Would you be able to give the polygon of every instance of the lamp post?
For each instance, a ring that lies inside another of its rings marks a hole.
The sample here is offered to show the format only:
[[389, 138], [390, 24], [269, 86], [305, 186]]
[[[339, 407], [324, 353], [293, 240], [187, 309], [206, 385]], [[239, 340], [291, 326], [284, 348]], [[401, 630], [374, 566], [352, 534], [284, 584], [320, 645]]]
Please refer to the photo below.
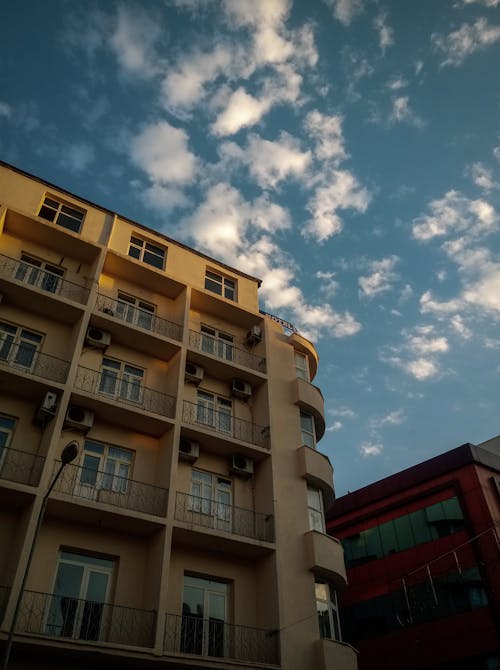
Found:
[[38, 517], [37, 522], [32, 541], [29, 555], [27, 561], [12, 620], [8, 636], [2, 664], [2, 670], [7, 670], [18, 616], [28, 574], [31, 564], [38, 536], [43, 520], [49, 496], [66, 465], [70, 463], [77, 457], [79, 449], [79, 443], [75, 440], [71, 440], [63, 449], [61, 455], [61, 464], [43, 498]]

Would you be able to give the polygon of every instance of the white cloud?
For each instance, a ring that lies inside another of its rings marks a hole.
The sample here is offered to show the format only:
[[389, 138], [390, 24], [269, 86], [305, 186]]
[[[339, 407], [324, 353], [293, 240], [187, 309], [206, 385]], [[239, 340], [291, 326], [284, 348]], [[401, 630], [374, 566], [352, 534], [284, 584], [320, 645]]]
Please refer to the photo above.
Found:
[[95, 160], [95, 152], [92, 146], [83, 142], [69, 145], [64, 147], [60, 154], [60, 162], [63, 167], [71, 172], [79, 173], [87, 169], [91, 163]]
[[460, 314], [456, 314], [451, 318], [450, 323], [455, 332], [460, 335], [464, 339], [470, 339], [473, 333], [466, 325], [463, 318]]
[[175, 127], [163, 120], [146, 127], [132, 139], [130, 150], [132, 161], [145, 171], [153, 183], [166, 184], [185, 184], [191, 181], [195, 174], [197, 166], [197, 160], [194, 154], [188, 149], [188, 137], [185, 131]]
[[250, 174], [263, 189], [276, 188], [280, 182], [288, 178], [297, 178], [304, 174], [311, 160], [311, 153], [301, 151], [298, 141], [287, 133], [283, 131], [277, 141], [266, 140], [254, 134], [249, 135], [246, 147], [242, 147], [235, 143], [228, 142], [221, 145], [219, 151], [225, 164], [237, 161], [248, 166]]
[[446, 338], [442, 336], [434, 336], [434, 326], [421, 326], [416, 328], [413, 333], [407, 333], [406, 338], [406, 346], [412, 353], [425, 355], [439, 353], [447, 352], [449, 348], [448, 342]]
[[345, 210], [349, 209], [361, 213], [365, 212], [371, 200], [371, 195], [367, 189], [361, 186], [354, 175], [348, 171], [335, 169], [325, 177], [326, 184], [318, 187], [308, 203], [307, 208], [312, 217], [306, 225], [304, 232], [305, 236], [310, 236], [322, 243], [332, 236], [338, 234], [342, 229], [342, 221], [339, 214], [339, 210]]
[[393, 30], [387, 23], [387, 16], [385, 12], [380, 12], [375, 18], [373, 22], [375, 28], [378, 32], [379, 38], [379, 47], [384, 55], [387, 48], [393, 45], [394, 41], [394, 37]]
[[467, 57], [475, 52], [486, 48], [500, 39], [500, 25], [490, 25], [485, 17], [481, 17], [471, 24], [464, 23], [458, 30], [452, 32], [447, 35], [433, 34], [431, 39], [435, 50], [442, 53], [444, 58], [441, 63], [441, 66], [459, 66]]
[[370, 421], [370, 427], [373, 429], [378, 429], [382, 427], [387, 425], [392, 426], [401, 424], [406, 420], [406, 416], [404, 411], [401, 407], [401, 409], [395, 410], [381, 417], [375, 418]]
[[346, 406], [341, 406], [333, 409], [329, 412], [334, 416], [346, 419], [353, 419], [357, 417], [357, 414], [350, 408]]
[[346, 26], [349, 25], [356, 16], [361, 13], [364, 8], [364, 0], [324, 0], [327, 5], [331, 10], [335, 18]]
[[7, 103], [0, 101], [0, 117], [3, 117], [9, 119], [11, 116], [13, 111], [11, 106]]
[[360, 448], [360, 452], [363, 457], [368, 457], [377, 456], [381, 454], [383, 450], [384, 446], [381, 442], [370, 441], [366, 441], [361, 444]]
[[339, 282], [335, 278], [335, 273], [329, 272], [318, 271], [315, 273], [315, 277], [320, 280], [320, 292], [326, 296], [331, 297], [335, 295], [337, 291], [339, 286]]
[[419, 381], [424, 381], [437, 376], [440, 371], [438, 357], [450, 350], [447, 338], [436, 333], [434, 325], [417, 326], [410, 330], [405, 329], [401, 332], [402, 338], [401, 344], [397, 346], [386, 347], [380, 354], [381, 360], [401, 369]]
[[453, 299], [442, 302], [433, 299], [431, 291], [424, 292], [420, 298], [420, 310], [422, 314], [430, 313], [440, 315], [452, 314], [463, 308], [463, 303], [461, 300]]
[[339, 421], [334, 421], [334, 423], [326, 428], [326, 432], [334, 432], [342, 429], [343, 428], [343, 424]]
[[458, 191], [450, 190], [442, 198], [431, 201], [428, 206], [430, 214], [417, 217], [413, 222], [412, 229], [413, 237], [419, 240], [424, 241], [440, 236], [444, 236], [450, 233], [457, 233], [465, 230], [469, 236], [476, 236], [494, 230], [499, 222], [499, 217], [491, 205], [483, 199], [471, 200], [464, 196]]
[[392, 108], [389, 117], [389, 123], [407, 123], [421, 129], [426, 126], [426, 122], [414, 112], [410, 105], [408, 96], [399, 96], [392, 99]]
[[463, 4], [466, 5], [470, 4], [477, 3], [481, 4], [487, 7], [495, 7], [500, 4], [500, 0], [462, 0]]
[[369, 262], [370, 275], [359, 277], [358, 282], [360, 289], [360, 293], [363, 297], [372, 298], [375, 296], [388, 291], [392, 288], [393, 284], [400, 276], [395, 271], [395, 267], [399, 261], [398, 256], [391, 256], [375, 261]]
[[258, 122], [262, 117], [271, 108], [271, 101], [265, 98], [260, 100], [249, 94], [240, 86], [231, 96], [226, 108], [217, 118], [212, 127], [213, 132], [217, 135], [222, 136], [234, 134], [242, 128], [251, 126]]
[[500, 145], [493, 149], [493, 154], [496, 159], [500, 162]]
[[393, 77], [387, 82], [386, 87], [390, 90], [395, 91], [399, 90], [408, 86], [408, 82], [402, 76], [398, 75]]
[[487, 168], [484, 164], [477, 162], [471, 165], [468, 170], [474, 182], [477, 186], [485, 191], [488, 191], [500, 188], [500, 184], [494, 180], [492, 170]]
[[145, 12], [125, 6], [119, 6], [117, 10], [116, 26], [109, 40], [110, 47], [115, 54], [119, 64], [126, 72], [148, 78], [155, 76], [159, 71], [158, 55], [155, 50], [155, 44], [162, 35], [161, 25]]
[[336, 164], [346, 159], [348, 155], [345, 149], [345, 142], [342, 130], [342, 117], [339, 115], [324, 115], [317, 110], [313, 110], [306, 115], [305, 122], [305, 128], [310, 136], [315, 142], [314, 154], [320, 160], [328, 159], [332, 161]]

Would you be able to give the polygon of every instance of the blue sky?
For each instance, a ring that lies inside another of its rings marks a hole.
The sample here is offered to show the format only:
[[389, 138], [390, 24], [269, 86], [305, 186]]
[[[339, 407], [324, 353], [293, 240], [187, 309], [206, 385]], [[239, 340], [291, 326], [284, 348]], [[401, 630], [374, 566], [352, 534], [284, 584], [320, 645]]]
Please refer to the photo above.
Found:
[[188, 244], [262, 279], [261, 307], [290, 321], [317, 343], [321, 367], [315, 381], [324, 392], [328, 426], [320, 447], [333, 459], [338, 496], [467, 441], [477, 443], [500, 433], [499, 379], [500, 371], [500, 0], [190, 0], [122, 1], [17, 0], [0, 8], [3, 31], [0, 47], [0, 156], [4, 160]]

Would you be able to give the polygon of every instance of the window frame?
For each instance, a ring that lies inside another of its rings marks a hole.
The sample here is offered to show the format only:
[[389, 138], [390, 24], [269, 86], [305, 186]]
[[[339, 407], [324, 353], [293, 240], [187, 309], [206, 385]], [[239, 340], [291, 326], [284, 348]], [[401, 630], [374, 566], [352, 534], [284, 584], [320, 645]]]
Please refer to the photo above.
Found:
[[214, 270], [207, 268], [205, 269], [204, 288], [209, 291], [234, 302], [237, 302], [237, 281], [236, 279], [220, 273]]
[[[304, 353], [294, 350], [294, 359], [296, 374], [297, 378], [303, 379], [307, 382], [310, 382], [310, 378], [309, 361], [308, 357]], [[297, 364], [298, 359], [303, 360], [304, 365], [301, 366]]]
[[[214, 428], [219, 432], [230, 435], [233, 433], [233, 414], [234, 406], [232, 400], [206, 390], [198, 389], [196, 397], [196, 420], [200, 425]], [[223, 411], [223, 407], [231, 411]], [[199, 418], [203, 415], [202, 419]]]
[[[300, 428], [302, 446], [303, 445], [313, 449], [316, 449], [316, 437], [315, 424], [313, 415], [306, 412], [301, 409], [299, 418], [300, 422]], [[307, 418], [311, 423], [311, 430], [306, 429], [303, 424], [303, 419]]]
[[[101, 361], [99, 388], [98, 392], [103, 395], [118, 400], [123, 400], [141, 405], [143, 401], [143, 396], [145, 377], [145, 369], [131, 364], [131, 363], [110, 357], [104, 356]], [[112, 380], [113, 390], [109, 391], [105, 389], [108, 380]], [[134, 393], [134, 389], [138, 390], [137, 397], [133, 397]], [[142, 375], [134, 375], [133, 371], [139, 371]], [[137, 385], [137, 380], [141, 381]]]
[[[87, 211], [65, 202], [58, 197], [45, 194], [38, 211], [37, 216], [45, 220], [60, 226], [75, 233], [80, 234], [85, 218]], [[67, 225], [67, 220], [71, 220], [79, 222], [77, 227]], [[54, 212], [52, 217], [45, 215], [49, 212]], [[80, 216], [74, 216], [75, 213]], [[63, 219], [66, 223], [61, 222]]]
[[[213, 521], [213, 526], [219, 530], [223, 530], [230, 531], [232, 519], [233, 483], [229, 478], [213, 473], [195, 468], [191, 468], [191, 478], [189, 507], [190, 511], [211, 517]], [[219, 498], [227, 496], [229, 502], [224, 502]]]
[[[22, 251], [17, 269], [15, 273], [15, 279], [24, 283], [54, 294], [58, 293], [61, 287], [61, 280], [64, 280], [65, 268], [36, 257]], [[51, 286], [46, 280], [52, 278], [53, 283]]]
[[[6, 362], [9, 367], [21, 369], [25, 371], [32, 372], [37, 360], [37, 356], [41, 351], [44, 335], [35, 331], [32, 331], [20, 325], [14, 324], [4, 321], [0, 321], [0, 360]], [[32, 353], [31, 359], [28, 366], [18, 361], [19, 353], [22, 352], [24, 343], [26, 351]], [[2, 355], [5, 343], [10, 335], [12, 338], [8, 346], [8, 350], [5, 356]], [[10, 332], [6, 329], [12, 329], [16, 332]], [[2, 337], [2, 333], [6, 333], [6, 337]]]
[[[130, 237], [127, 255], [136, 260], [158, 270], [164, 270], [165, 268], [167, 257], [168, 247], [162, 246], [145, 237], [132, 233]], [[158, 259], [161, 258], [161, 265], [150, 261], [154, 258]], [[134, 249], [134, 253], [130, 252]]]
[[[234, 336], [206, 324], [200, 324], [201, 342], [201, 348], [203, 352], [216, 356], [224, 360], [233, 361], [234, 359]], [[212, 346], [206, 347], [209, 342]]]
[[[123, 321], [144, 329], [149, 331], [153, 331], [154, 318], [156, 314], [156, 305], [148, 302], [138, 297], [129, 294], [118, 289], [116, 302], [117, 306], [115, 316]], [[150, 319], [149, 323], [145, 325], [145, 321], [141, 322], [146, 314]], [[130, 309], [131, 318], [128, 318]], [[124, 305], [124, 309], [121, 308], [120, 305]]]
[[[320, 635], [321, 639], [328, 639], [341, 642], [342, 638], [337, 592], [328, 582], [317, 579], [315, 581], [315, 597]], [[328, 625], [330, 635], [323, 634], [325, 621]], [[326, 594], [320, 594], [318, 587], [325, 587]], [[322, 621], [321, 613], [327, 613], [327, 619]]]
[[[0, 437], [0, 478], [3, 465], [8, 451], [12, 442], [19, 419], [10, 415], [2, 413], [0, 415], [0, 435], [6, 435], [4, 442]], [[5, 421], [11, 422], [12, 426], [7, 426], [2, 423]]]
[[[182, 595], [182, 611], [181, 652], [211, 657], [226, 657], [228, 641], [225, 634], [225, 625], [228, 620], [230, 589], [230, 583], [205, 577], [184, 573]], [[199, 605], [197, 605], [196, 613], [186, 612], [189, 607], [187, 602], [186, 589], [201, 591], [201, 617], [199, 613]], [[213, 616], [211, 609], [211, 601], [213, 597], [223, 599], [223, 619]]]
[[[128, 489], [128, 483], [132, 478], [133, 467], [135, 462], [135, 451], [96, 440], [85, 438], [80, 464], [81, 469], [78, 481], [78, 487], [89, 487], [97, 498], [99, 490], [111, 491], [117, 493], [126, 493]], [[96, 468], [87, 466], [92, 458], [98, 462]], [[127, 468], [126, 475], [120, 473], [120, 468], [125, 464]], [[109, 471], [109, 463], [114, 463], [113, 471]], [[91, 444], [94, 448], [89, 448]], [[121, 452], [120, 454], [111, 452]], [[92, 482], [92, 474], [94, 477]]]
[[[307, 498], [309, 521], [309, 529], [323, 533], [326, 533], [326, 527], [323, 497], [321, 490], [318, 488], [307, 485]], [[315, 500], [312, 499], [312, 494], [314, 494]]]

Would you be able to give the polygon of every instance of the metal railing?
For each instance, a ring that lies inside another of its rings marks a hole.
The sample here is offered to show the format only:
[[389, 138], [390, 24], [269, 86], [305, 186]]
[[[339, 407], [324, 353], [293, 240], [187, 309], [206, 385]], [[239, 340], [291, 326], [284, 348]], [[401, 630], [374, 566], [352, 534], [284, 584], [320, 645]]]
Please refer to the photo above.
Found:
[[272, 514], [259, 513], [252, 510], [241, 508], [181, 492], [176, 492], [175, 516], [176, 520], [207, 528], [213, 529], [266, 542], [274, 542], [274, 519]]
[[105, 372], [90, 369], [82, 366], [78, 366], [75, 382], [75, 388], [95, 395], [114, 400], [150, 412], [171, 418], [175, 416], [175, 398], [162, 392], [149, 388], [137, 383], [135, 379], [118, 375], [112, 376]]
[[149, 311], [141, 309], [133, 305], [102, 294], [98, 294], [96, 304], [97, 309], [102, 312], [118, 319], [128, 324], [177, 341], [182, 341], [183, 329], [181, 325], [158, 316]]
[[216, 357], [222, 360], [255, 370], [261, 372], [266, 372], [266, 359], [260, 356], [256, 356], [248, 351], [241, 349], [226, 341], [201, 332], [189, 330], [189, 346], [196, 350]]
[[37, 486], [39, 483], [44, 462], [44, 457], [39, 455], [10, 448], [0, 448], [0, 479], [32, 486]]
[[279, 632], [230, 624], [214, 618], [208, 619], [187, 615], [166, 614], [166, 620], [164, 646], [165, 652], [169, 652], [227, 659], [248, 662], [267, 664], [279, 664]]
[[294, 333], [298, 333], [297, 328], [291, 323], [277, 316], [267, 312], [261, 309], [259, 313], [265, 316], [278, 323], [287, 331]]
[[18, 621], [16, 628], [18, 632], [77, 640], [106, 642], [143, 647], [153, 647], [156, 623], [156, 612], [138, 609], [66, 596], [25, 590], [22, 597]]
[[236, 418], [223, 412], [219, 412], [208, 407], [187, 401], [183, 401], [183, 414], [182, 418], [183, 422], [216, 432], [218, 434], [243, 441], [260, 447], [269, 448], [269, 428], [257, 425], [251, 422]]
[[69, 362], [41, 352], [35, 348], [30, 344], [18, 343], [20, 344], [8, 344], [5, 340], [0, 350], [0, 365], [9, 367], [20, 371], [28, 375], [42, 378], [57, 382], [65, 383], [70, 366]]
[[65, 298], [72, 300], [81, 304], [86, 304], [91, 290], [85, 286], [72, 282], [52, 272], [48, 271], [24, 261], [19, 260], [0, 254], [0, 276], [10, 279], [14, 279], [20, 281], [29, 286], [34, 287]]
[[[168, 489], [148, 484], [100, 471], [69, 464], [64, 469], [56, 485], [54, 490], [72, 496], [115, 506], [128, 510], [141, 512], [158, 516], [165, 516], [167, 505]], [[54, 473], [59, 469], [60, 462], [55, 462]]]

